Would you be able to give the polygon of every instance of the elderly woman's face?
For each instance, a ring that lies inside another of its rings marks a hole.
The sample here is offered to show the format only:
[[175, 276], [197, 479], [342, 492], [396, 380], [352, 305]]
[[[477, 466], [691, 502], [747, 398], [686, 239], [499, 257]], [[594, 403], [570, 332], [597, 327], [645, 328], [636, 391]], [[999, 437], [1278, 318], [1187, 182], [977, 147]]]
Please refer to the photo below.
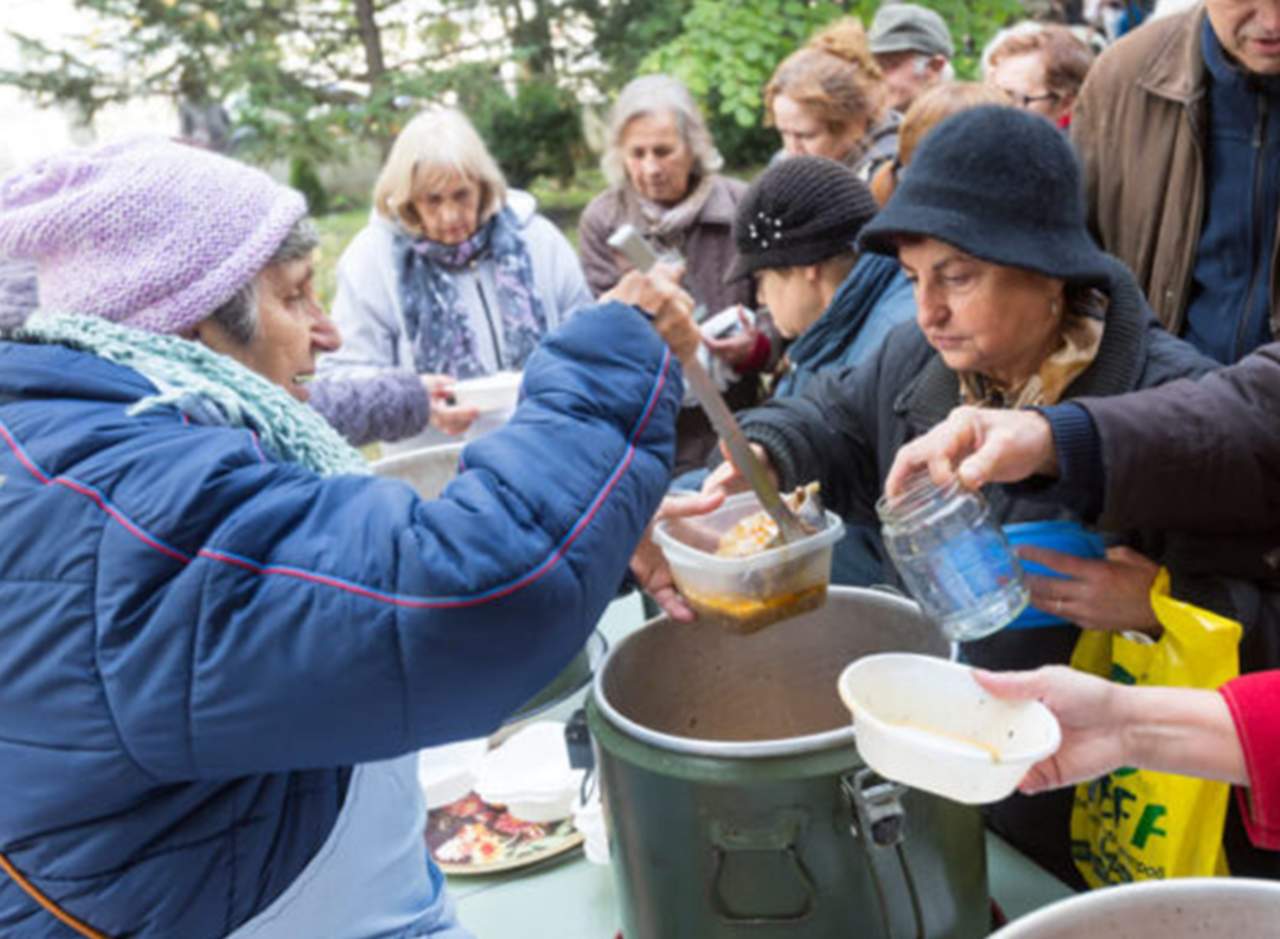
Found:
[[809, 328], [823, 313], [826, 305], [818, 286], [817, 268], [811, 265], [778, 269], [763, 269], [756, 272], [755, 277], [758, 298], [762, 306], [768, 309], [780, 334], [787, 339], [795, 338]]
[[944, 242], [928, 239], [900, 243], [898, 253], [902, 268], [914, 287], [918, 323], [927, 340], [952, 371], [977, 372], [1003, 386], [1010, 387], [1032, 376], [1059, 344], [1062, 319], [1063, 281], [1021, 269], [993, 264], [975, 258]]
[[804, 105], [785, 95], [775, 96], [772, 106], [774, 124], [781, 138], [784, 151], [791, 156], [806, 155], [823, 157], [841, 162], [852, 151], [867, 129], [867, 121], [852, 121], [840, 128], [834, 128], [822, 120]]
[[676, 117], [668, 111], [634, 117], [626, 124], [619, 139], [626, 173], [630, 185], [643, 197], [664, 206], [676, 205], [687, 196], [695, 158], [680, 132]]
[[313, 284], [314, 264], [311, 257], [270, 265], [256, 279], [259, 318], [257, 332], [248, 344], [241, 344], [210, 318], [196, 326], [196, 337], [213, 350], [222, 353], [283, 388], [297, 400], [306, 401], [309, 394], [304, 382], [314, 374], [317, 354], [334, 351], [341, 345], [339, 333], [316, 299]]
[[452, 169], [421, 173], [415, 188], [415, 196], [412, 201], [424, 235], [429, 240], [448, 245], [458, 245], [470, 238], [478, 230], [481, 198], [481, 187], [476, 181]]
[[1033, 51], [1005, 57], [992, 67], [987, 77], [987, 83], [1008, 95], [1016, 106], [1056, 122], [1070, 109], [1074, 100], [1049, 89], [1047, 85], [1047, 72], [1040, 52]]

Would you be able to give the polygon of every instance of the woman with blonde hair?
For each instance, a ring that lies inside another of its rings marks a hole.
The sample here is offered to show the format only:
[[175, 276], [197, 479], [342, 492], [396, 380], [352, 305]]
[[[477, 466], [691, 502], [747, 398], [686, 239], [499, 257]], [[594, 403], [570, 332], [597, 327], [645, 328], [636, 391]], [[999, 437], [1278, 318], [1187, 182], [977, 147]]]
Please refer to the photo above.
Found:
[[508, 189], [501, 171], [469, 120], [457, 110], [433, 107], [414, 118], [397, 137], [374, 188], [372, 217], [339, 259], [333, 315], [344, 337], [343, 349], [323, 358], [311, 403], [352, 442], [404, 440], [400, 449], [441, 441], [444, 435], [492, 429], [505, 415], [489, 415], [478, 425], [476, 410], [448, 403], [451, 382], [521, 368], [543, 336], [592, 299], [571, 245], [549, 220], [536, 213], [536, 201], [527, 193]]
[[891, 160], [897, 152], [900, 115], [889, 108], [882, 73], [869, 49], [865, 31], [857, 18], [845, 17], [829, 25], [781, 63], [764, 89], [766, 124], [777, 127], [786, 154], [822, 156], [847, 164], [864, 183], [881, 163]]
[[875, 172], [868, 186], [878, 203], [884, 205], [897, 187], [898, 177], [909, 163], [916, 148], [930, 130], [944, 119], [963, 110], [982, 105], [1007, 105], [1011, 103], [1007, 95], [994, 87], [974, 82], [947, 82], [933, 87], [922, 93], [904, 115], [898, 134], [898, 154], [892, 161], [882, 164]]

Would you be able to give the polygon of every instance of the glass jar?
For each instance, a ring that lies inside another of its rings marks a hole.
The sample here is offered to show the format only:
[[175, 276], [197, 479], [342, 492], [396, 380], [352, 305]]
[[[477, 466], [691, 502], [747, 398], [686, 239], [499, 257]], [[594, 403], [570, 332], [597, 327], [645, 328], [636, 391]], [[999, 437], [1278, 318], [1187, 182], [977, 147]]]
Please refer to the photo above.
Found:
[[882, 525], [883, 542], [909, 592], [949, 638], [960, 641], [973, 640], [992, 634], [1011, 622], [1026, 607], [1029, 594], [1017, 559], [1000, 528], [990, 519], [987, 503], [979, 493], [967, 491], [956, 483], [938, 488], [925, 473], [909, 481], [906, 489], [895, 498], [881, 497], [876, 506]]

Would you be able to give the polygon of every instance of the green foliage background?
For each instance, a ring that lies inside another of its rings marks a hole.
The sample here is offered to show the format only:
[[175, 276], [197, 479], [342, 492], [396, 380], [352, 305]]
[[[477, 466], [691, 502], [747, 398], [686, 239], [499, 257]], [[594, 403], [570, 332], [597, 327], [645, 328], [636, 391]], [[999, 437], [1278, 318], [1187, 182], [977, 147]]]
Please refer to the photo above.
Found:
[[[154, 94], [226, 104], [234, 120], [240, 155], [253, 159], [287, 159], [293, 179], [320, 208], [326, 200], [315, 169], [346, 157], [357, 142], [371, 141], [385, 149], [408, 117], [428, 101], [456, 100], [469, 112], [515, 185], [552, 177], [564, 188], [579, 170], [595, 163], [582, 138], [582, 102], [604, 103], [627, 81], [641, 72], [667, 71], [684, 79], [705, 107], [718, 145], [731, 165], [759, 164], [776, 148], [776, 134], [762, 126], [761, 91], [776, 64], [819, 28], [839, 15], [854, 14], [869, 24], [877, 0], [385, 0], [73, 0], [104, 25], [92, 33], [53, 43], [19, 36], [20, 62], [0, 65], [0, 83], [26, 90], [42, 102], [71, 103], [87, 118], [108, 103]], [[937, 9], [952, 27], [957, 46], [956, 73], [973, 76], [980, 47], [997, 28], [1025, 14], [1019, 0], [916, 0]]]
[[[679, 76], [704, 104], [719, 148], [732, 163], [759, 162], [778, 147], [776, 134], [762, 125], [763, 89], [777, 64], [823, 26], [842, 15], [858, 16], [868, 28], [879, 4], [876, 0], [838, 3], [827, 0], [752, 0], [729, 4], [714, 0], [695, 0], [684, 18], [680, 35], [645, 58], [640, 65], [641, 72], [667, 72]], [[914, 0], [939, 12], [951, 28], [957, 52], [953, 65], [959, 78], [977, 78], [979, 56], [984, 43], [1000, 28], [1026, 14], [1019, 0]]]

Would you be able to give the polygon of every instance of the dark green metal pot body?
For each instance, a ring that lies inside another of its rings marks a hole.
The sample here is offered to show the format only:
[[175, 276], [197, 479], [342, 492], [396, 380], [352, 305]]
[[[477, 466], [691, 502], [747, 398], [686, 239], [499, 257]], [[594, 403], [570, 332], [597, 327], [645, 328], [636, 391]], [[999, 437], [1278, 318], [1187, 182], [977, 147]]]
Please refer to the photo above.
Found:
[[[908, 650], [945, 655], [952, 650], [906, 601], [855, 588], [833, 588], [827, 607], [749, 638], [655, 620], [614, 648], [599, 672], [587, 707], [611, 832], [611, 850], [625, 939], [779, 939], [858, 936], [969, 939], [987, 935], [990, 926], [983, 828], [977, 809], [887, 783], [863, 767], [833, 680], [847, 662], [871, 651]], [[704, 738], [685, 736], [691, 719]]]

